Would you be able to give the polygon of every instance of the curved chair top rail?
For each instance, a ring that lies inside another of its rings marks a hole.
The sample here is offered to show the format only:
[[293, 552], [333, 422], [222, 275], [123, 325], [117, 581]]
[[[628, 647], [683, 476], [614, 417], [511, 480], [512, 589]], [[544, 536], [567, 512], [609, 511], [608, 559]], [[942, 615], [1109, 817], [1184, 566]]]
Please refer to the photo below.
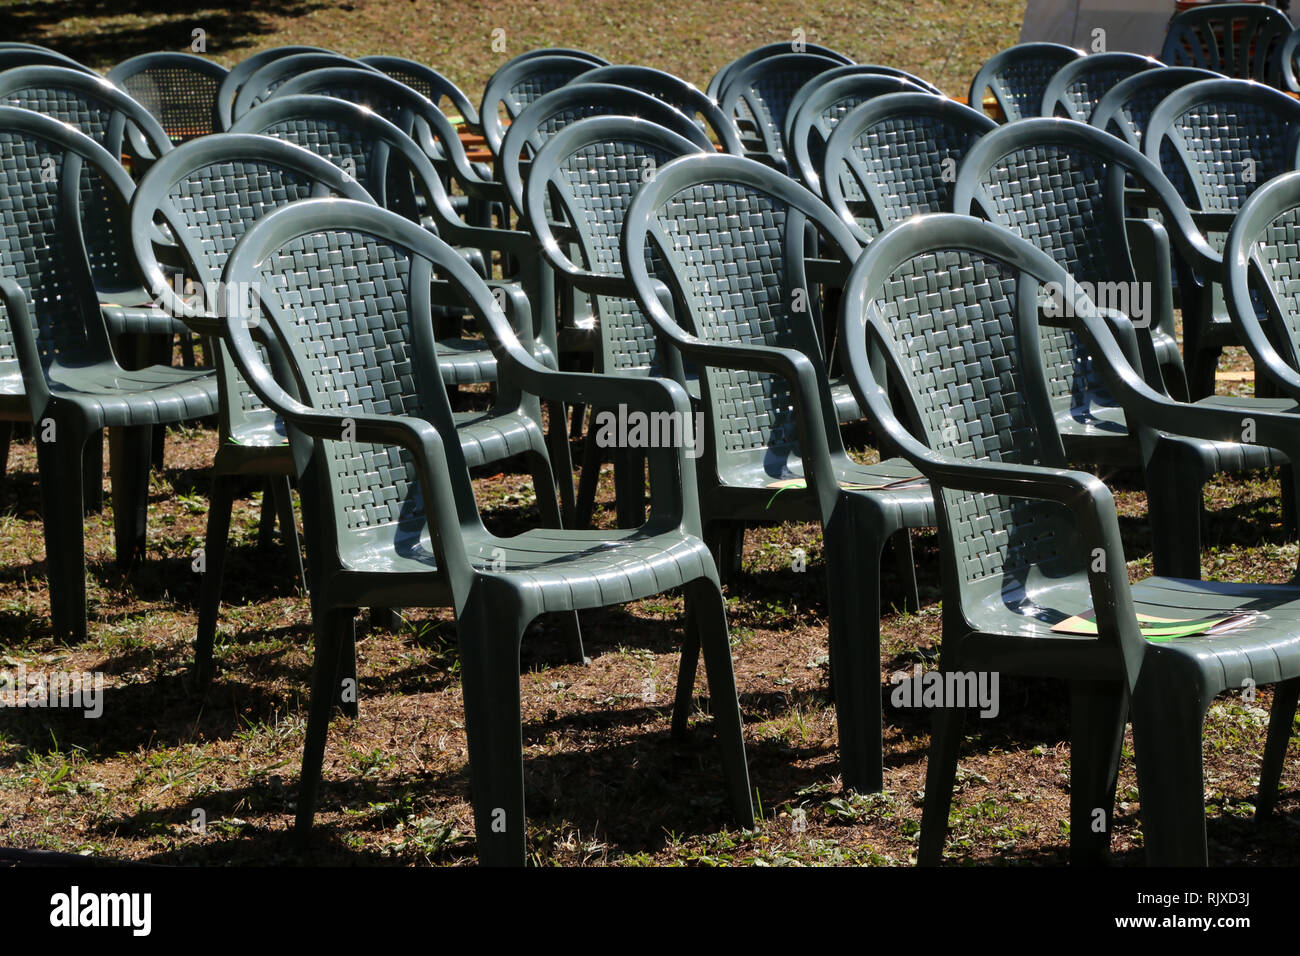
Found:
[[372, 55], [359, 58], [360, 62], [379, 70], [415, 89], [438, 106], [444, 97], [450, 102], [467, 126], [477, 129], [480, 125], [478, 110], [463, 90], [447, 77], [423, 63], [404, 57], [388, 55]]
[[172, 141], [154, 116], [126, 92], [103, 77], [60, 66], [29, 66], [0, 71], [0, 100], [47, 115], [76, 127], [117, 157], [122, 155], [129, 130], [136, 129], [148, 151], [144, 155], [159, 156], [172, 149]]
[[1166, 66], [1163, 70], [1141, 72], [1120, 81], [1105, 94], [1098, 103], [1089, 120], [1090, 124], [1106, 131], [1115, 133], [1135, 148], [1140, 149], [1152, 112], [1161, 100], [1172, 91], [1194, 82], [1221, 78], [1219, 74], [1198, 68]]
[[723, 112], [737, 121], [738, 128], [743, 123], [752, 123], [762, 143], [762, 151], [777, 160], [786, 160], [782, 138], [790, 105], [800, 88], [817, 75], [843, 65], [839, 60], [816, 53], [788, 53], [759, 59], [732, 73], [718, 99]]
[[315, 70], [334, 67], [373, 70], [377, 69], [345, 55], [334, 53], [304, 52], [277, 58], [266, 63], [251, 74], [240, 87], [231, 110], [232, 124], [250, 110], [268, 99], [280, 85], [292, 78]]
[[[945, 97], [924, 93], [899, 92], [863, 102], [839, 121], [827, 144], [821, 181], [828, 204], [853, 231], [863, 245], [891, 224], [921, 213], [950, 211], [957, 170], [973, 143], [999, 126], [988, 115]], [[866, 201], [870, 206], [871, 218], [859, 217], [849, 203]], [[852, 180], [843, 178], [846, 167]]]
[[485, 139], [494, 156], [498, 154], [506, 133], [500, 113], [503, 106], [508, 117], [513, 121], [536, 99], [565, 85], [576, 77], [606, 64], [595, 63], [591, 59], [564, 55], [538, 55], [519, 59], [503, 67], [496, 72], [485, 88], [479, 113]]
[[610, 60], [592, 52], [575, 48], [570, 48], [550, 47], [552, 48], [536, 48], [517, 55], [507, 60], [498, 67], [489, 78], [485, 87], [492, 84], [499, 74], [521, 62], [543, 56], [560, 56], [584, 60], [596, 66], [610, 66]]
[[1062, 66], [1085, 55], [1083, 51], [1065, 45], [1052, 43], [1027, 43], [1014, 46], [995, 54], [977, 72], [970, 87], [968, 101], [973, 108], [983, 110], [984, 92], [989, 89], [1008, 122], [1038, 115], [1042, 105], [1043, 95], [1051, 79]]
[[731, 120], [708, 95], [689, 82], [668, 72], [649, 67], [633, 65], [615, 65], [596, 69], [573, 79], [572, 84], [610, 84], [640, 90], [666, 102], [690, 116], [701, 116], [706, 127], [712, 131], [725, 151], [737, 155], [743, 153], [739, 132]]
[[918, 88], [937, 95], [943, 95], [942, 91], [927, 81], [906, 71], [892, 67], [873, 64], [851, 64], [832, 69], [816, 75], [796, 92], [790, 103], [783, 132], [784, 141], [790, 142], [791, 125], [793, 118], [808, 97], [822, 84], [838, 80], [842, 77], [864, 75], [878, 75], [900, 77], [909, 81]]
[[0, 48], [0, 71], [26, 66], [60, 66], [98, 76], [96, 71], [68, 56], [45, 48], [24, 45], [5, 48]]
[[1116, 52], [1094, 54], [1068, 62], [1054, 74], [1045, 91], [1040, 111], [1041, 116], [1061, 116], [1087, 123], [1101, 99], [1106, 93], [1124, 79], [1147, 70], [1168, 68], [1157, 59], [1133, 53]]
[[230, 72], [226, 68], [207, 58], [184, 52], [154, 52], [131, 57], [115, 66], [107, 75], [110, 82], [125, 90], [155, 116], [174, 142], [178, 143], [213, 132], [214, 109], [221, 83]]
[[1275, 84], [1279, 82], [1278, 53], [1294, 28], [1286, 15], [1263, 3], [1220, 3], [1200, 5], [1177, 14], [1171, 19], [1160, 56], [1161, 60], [1170, 65], [1203, 67], [1230, 77], [1255, 80]]
[[671, 105], [646, 93], [624, 87], [601, 84], [579, 84], [560, 88], [535, 100], [509, 127], [498, 155], [498, 180], [504, 183], [512, 204], [521, 215], [524, 211], [525, 171], [522, 162], [525, 150], [535, 155], [549, 138], [561, 129], [581, 119], [599, 115], [616, 115], [642, 118], [665, 127], [695, 143], [702, 149], [712, 149], [712, 143], [694, 120]]
[[304, 45], [287, 45], [266, 49], [250, 55], [230, 69], [218, 91], [213, 124], [215, 130], [228, 130], [233, 121], [231, 111], [240, 88], [249, 77], [264, 65], [280, 57], [309, 52], [324, 53], [335, 52], [323, 48]]
[[715, 100], [719, 100], [724, 87], [734, 73], [747, 67], [757, 61], [789, 53], [812, 53], [832, 59], [843, 65], [850, 65], [855, 62], [847, 55], [822, 45], [811, 43], [800, 43], [793, 40], [789, 42], [780, 42], [767, 44], [754, 49], [724, 65], [711, 79], [705, 92]]
[[816, 194], [824, 196], [821, 179], [826, 144], [841, 119], [858, 106], [876, 97], [911, 91], [929, 93], [905, 77], [880, 74], [856, 74], [843, 76], [823, 84], [817, 84], [811, 95], [805, 98], [797, 113], [792, 113], [787, 119], [789, 134], [786, 141], [786, 154], [791, 160], [792, 169], [801, 181]]

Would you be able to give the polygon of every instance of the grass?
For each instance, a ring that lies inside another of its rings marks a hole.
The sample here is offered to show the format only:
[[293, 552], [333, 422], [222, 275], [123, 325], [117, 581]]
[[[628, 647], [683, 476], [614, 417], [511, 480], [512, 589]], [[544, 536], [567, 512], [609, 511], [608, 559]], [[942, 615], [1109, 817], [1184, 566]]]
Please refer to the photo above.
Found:
[[[106, 690], [104, 716], [93, 722], [66, 711], [9, 711], [0, 730], [0, 844], [174, 864], [352, 863], [406, 865], [473, 863], [474, 844], [455, 630], [447, 611], [407, 611], [395, 632], [359, 627], [360, 716], [332, 723], [315, 845], [302, 853], [290, 841], [311, 664], [309, 603], [295, 586], [282, 548], [257, 549], [258, 488], [236, 502], [217, 648], [218, 679], [205, 696], [194, 691], [190, 671], [199, 579], [191, 558], [203, 540], [214, 432], [206, 426], [168, 430], [165, 467], [152, 485], [147, 562], [124, 575], [113, 567], [111, 507], [86, 519], [90, 628], [88, 640], [68, 647], [51, 640], [35, 457], [30, 441], [15, 442], [0, 493], [0, 666], [103, 672]], [[729, 826], [701, 676], [698, 712], [684, 744], [668, 739], [682, 601], [673, 594], [582, 616], [590, 664], [567, 664], [562, 634], [545, 620], [525, 640], [521, 680], [530, 855], [540, 865], [907, 865], [914, 857], [924, 794], [928, 721], [916, 711], [885, 710], [885, 790], [869, 796], [844, 791], [837, 773], [835, 713], [827, 692], [825, 564], [818, 529], [808, 524], [749, 530], [743, 570], [727, 591], [733, 650], [759, 819], [753, 831]], [[0, 3], [0, 34], [54, 46], [101, 68], [145, 49], [188, 49], [194, 29], [204, 29], [208, 55], [228, 65], [268, 45], [304, 42], [350, 53], [400, 53], [431, 63], [476, 96], [502, 59], [535, 45], [575, 46], [673, 71], [703, 86], [718, 67], [750, 47], [804, 33], [863, 60], [900, 65], [961, 94], [980, 62], [1018, 37], [1019, 0], [956, 4], [934, 0], [886, 0], [867, 6], [825, 0], [782, 11], [758, 2], [705, 5], [674, 0], [637, 8], [608, 2], [562, 3], [252, 3], [238, 13], [182, 0], [158, 10], [129, 1], [104, 14], [91, 3]], [[1004, 677], [1000, 715], [970, 722], [951, 814], [950, 863], [1019, 865], [1064, 863], [1068, 843], [1069, 747], [1064, 687]], [[1276, 816], [1257, 826], [1250, 817], [1271, 696], [1264, 688], [1253, 701], [1225, 695], [1207, 717], [1205, 756], [1212, 861], [1236, 865], [1300, 862], [1300, 774], [1288, 766]], [[1277, 474], [1218, 477], [1207, 486], [1206, 577], [1282, 581], [1294, 571], [1297, 548], [1280, 530]], [[882, 620], [881, 689], [895, 672], [934, 666], [940, 633], [938, 554], [933, 532], [913, 539], [924, 608]], [[506, 531], [538, 516], [528, 476], [508, 469], [475, 478], [486, 520]], [[1111, 475], [1132, 575], [1151, 571], [1145, 492], [1134, 475]], [[1112, 842], [1116, 863], [1142, 863], [1139, 809], [1130, 738], [1125, 745]], [[612, 481], [603, 475], [596, 523], [612, 525]], [[1223, 365], [1232, 372], [1250, 367], [1239, 349]], [[492, 50], [492, 30], [505, 29], [506, 51]], [[886, 578], [885, 600], [898, 598], [897, 582]], [[872, 455], [856, 434], [854, 454]]]

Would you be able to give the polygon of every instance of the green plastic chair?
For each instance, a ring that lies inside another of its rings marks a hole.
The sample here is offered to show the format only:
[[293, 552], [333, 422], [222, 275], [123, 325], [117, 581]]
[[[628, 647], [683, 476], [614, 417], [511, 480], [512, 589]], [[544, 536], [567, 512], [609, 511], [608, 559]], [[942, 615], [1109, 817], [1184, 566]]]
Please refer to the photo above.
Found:
[[582, 74], [609, 64], [596, 62], [590, 58], [549, 54], [519, 58], [505, 65], [496, 72], [486, 85], [479, 113], [485, 139], [494, 157], [498, 157], [506, 133], [501, 114], [503, 110], [512, 122], [539, 97], [558, 89]]
[[1262, 3], [1217, 3], [1200, 5], [1177, 13], [1170, 21], [1160, 56], [1163, 62], [1176, 66], [1193, 66], [1208, 69], [1225, 76], [1257, 81], [1277, 86], [1280, 82], [1278, 57], [1282, 46], [1294, 28], [1285, 14]]
[[[296, 200], [331, 195], [372, 203], [357, 178], [312, 152], [274, 137], [229, 133], [197, 140], [180, 148], [145, 179], [131, 207], [136, 251], [150, 285], [177, 314], [200, 313], [187, 319], [206, 334], [221, 334], [211, 303], [205, 310], [179, 300], [169, 277], [154, 258], [146, 227], [160, 218], [178, 238], [187, 260], [187, 273], [202, 289], [216, 281], [231, 249], [250, 226], [269, 211]], [[209, 678], [232, 501], [240, 475], [269, 477], [283, 536], [301, 577], [301, 560], [287, 479], [294, 473], [281, 423], [273, 411], [258, 403], [223, 349], [217, 359], [222, 398], [218, 450], [214, 464], [195, 670], [204, 684]], [[519, 455], [528, 462], [536, 483], [538, 506], [544, 519], [558, 527], [559, 515], [553, 492], [555, 481], [542, 435], [540, 410], [512, 383], [500, 382], [490, 411], [456, 413], [455, 419], [470, 466], [494, 463]], [[308, 565], [316, 555], [309, 548]]]
[[570, 82], [577, 84], [610, 84], [634, 89], [648, 94], [669, 104], [693, 119], [712, 135], [725, 152], [735, 155], [744, 153], [739, 132], [731, 120], [708, 95], [687, 81], [667, 72], [644, 66], [630, 65], [613, 65], [598, 68], [582, 74]]
[[1044, 94], [1052, 78], [1061, 67], [1085, 55], [1081, 50], [1055, 43], [1025, 43], [1003, 50], [989, 59], [974, 76], [968, 95], [968, 102], [976, 111], [984, 112], [984, 98], [986, 90], [991, 93], [1006, 122], [1038, 116], [1042, 107]]
[[[1221, 249], [1236, 212], [1258, 185], [1295, 168], [1300, 121], [1300, 103], [1281, 92], [1247, 81], [1219, 79], [1192, 83], [1168, 94], [1153, 111], [1142, 149], [1148, 158], [1166, 168], [1177, 167], [1181, 172], [1170, 178], [1213, 248]], [[1180, 262], [1179, 283], [1184, 320], [1184, 352], [1192, 398], [1214, 394], [1217, 363], [1224, 345], [1241, 343], [1228, 317], [1221, 284], [1210, 276], [1198, 275], [1188, 263]]]
[[[594, 301], [597, 342], [592, 357], [596, 373], [624, 376], [665, 375], [654, 330], [636, 303], [632, 283], [623, 275], [620, 248], [624, 213], [636, 190], [660, 168], [681, 155], [713, 152], [709, 140], [693, 123], [675, 131], [645, 119], [611, 115], [580, 119], [554, 133], [534, 156], [525, 189], [523, 218], [535, 234], [549, 266], [570, 286]], [[637, 527], [644, 521], [644, 463], [635, 449], [614, 449], [615, 488], [619, 527]], [[597, 442], [597, 430], [589, 424], [585, 438], [581, 476], [577, 492], [575, 527], [589, 528], [603, 451]], [[698, 383], [686, 381], [688, 393], [698, 396]], [[594, 423], [602, 410], [593, 408], [590, 421]]]
[[853, 65], [854, 61], [846, 55], [823, 45], [812, 43], [803, 43], [797, 44], [793, 41], [766, 44], [746, 53], [722, 67], [709, 82], [705, 93], [711, 98], [718, 101], [725, 85], [738, 72], [761, 60], [792, 53], [808, 53], [834, 60], [841, 65]]
[[[437, 366], [427, 296], [433, 274], [444, 276], [492, 336], [504, 377], [565, 402], [617, 405], [684, 416], [690, 410], [685, 394], [669, 382], [555, 372], [538, 364], [516, 336], [531, 329], [527, 299], [515, 289], [504, 309], [456, 251], [410, 221], [386, 210], [353, 202], [312, 200], [272, 213], [248, 232], [226, 265], [227, 289], [252, 281], [269, 290], [262, 315], [250, 317], [237, 294], [227, 301], [227, 338], [242, 372], [289, 426], [310, 540], [316, 654], [298, 808], [298, 832], [305, 837], [312, 823], [330, 714], [353, 659], [354, 608], [369, 603], [453, 607], [456, 616], [479, 862], [522, 865], [526, 858], [519, 649], [526, 626], [539, 615], [625, 603], [681, 586], [687, 595], [687, 649], [703, 646], [731, 810], [737, 826], [751, 827], [753, 814], [721, 592], [715, 567], [701, 539], [691, 460], [676, 448], [652, 450], [653, 515], [643, 528], [626, 532], [530, 530], [506, 539], [490, 534], [481, 522], [457, 430]], [[252, 320], [269, 321], [283, 348], [276, 381], [264, 364], [248, 327]], [[694, 667], [682, 666], [678, 700], [690, 703]]]
[[323, 48], [303, 45], [288, 45], [266, 49], [250, 55], [232, 68], [222, 82], [218, 90], [215, 106], [214, 121], [214, 131], [227, 131], [233, 123], [232, 109], [239, 90], [252, 74], [269, 62], [287, 56], [304, 53], [330, 53], [335, 52]]
[[118, 64], [107, 75], [108, 80], [125, 91], [155, 117], [174, 143], [178, 144], [214, 131], [214, 111], [219, 87], [230, 71], [208, 58], [180, 52], [153, 52], [134, 56]]
[[717, 98], [722, 111], [733, 119], [741, 133], [749, 156], [760, 160], [785, 173], [790, 172], [789, 159], [784, 150], [783, 133], [790, 104], [798, 91], [815, 76], [842, 65], [840, 60], [819, 54], [806, 52], [785, 54], [760, 59], [731, 73]]
[[1053, 75], [1046, 88], [1039, 112], [1041, 116], [1061, 116], [1087, 123], [1102, 97], [1122, 80], [1145, 71], [1166, 68], [1164, 64], [1154, 58], [1133, 53], [1116, 52], [1096, 54], [1075, 59], [1065, 64]]
[[[481, 123], [477, 109], [468, 96], [451, 80], [427, 65], [411, 59], [393, 55], [372, 55], [359, 58], [359, 62], [376, 69], [414, 89], [426, 97], [451, 119], [451, 112], [457, 113], [467, 128], [474, 131], [481, 131]], [[450, 105], [450, 111], [442, 106], [444, 100]]]
[[304, 52], [276, 58], [266, 63], [250, 74], [240, 87], [231, 109], [231, 127], [246, 113], [271, 97], [277, 88], [289, 79], [318, 69], [337, 68], [372, 70], [376, 69], [357, 60], [337, 53], [321, 52]]
[[919, 92], [904, 92], [875, 97], [852, 110], [839, 121], [826, 144], [825, 157], [818, 177], [828, 204], [864, 246], [888, 226], [921, 213], [950, 211], [957, 168], [976, 139], [999, 127], [989, 116], [947, 98]]
[[[1043, 286], [1055, 282], [1080, 306], [1075, 325], [1110, 374], [1110, 386], [1137, 410], [1132, 417], [1150, 430], [1196, 428], [1205, 437], [1223, 441], [1240, 432], [1240, 416], [1223, 409], [1181, 407], [1150, 388], [1128, 363], [1104, 317], [1052, 257], [996, 225], [954, 215], [924, 215], [876, 238], [857, 262], [845, 291], [843, 332], [858, 398], [935, 488], [943, 566], [943, 631], [939, 668], [946, 683], [988, 672], [1068, 680], [1071, 716], [1070, 783], [1070, 849], [1074, 862], [1097, 862], [1108, 848], [1126, 709], [1132, 716], [1144, 847], [1151, 865], [1205, 865], [1208, 859], [1202, 764], [1203, 715], [1217, 694], [1276, 682], [1279, 694], [1292, 693], [1300, 674], [1300, 587], [1210, 582], [1152, 576], [1130, 585], [1114, 501], [1107, 487], [1094, 475], [1068, 470], [1038, 350], [1038, 300]], [[966, 712], [949, 699], [934, 715], [917, 863], [940, 863]], [[1182, 618], [1241, 610], [1260, 612], [1252, 622], [1222, 635], [1147, 640], [1139, 630], [1137, 614]], [[1293, 454], [1300, 450], [1300, 417], [1267, 413], [1259, 417], [1261, 432]], [[1097, 636], [1066, 635], [1051, 630], [1055, 623], [1095, 608]], [[898, 421], [883, 385], [898, 384], [910, 429]], [[1270, 748], [1289, 737], [1289, 713], [1284, 730], [1270, 735]]]
[[803, 88], [814, 87], [786, 117], [785, 152], [792, 165], [792, 174], [815, 194], [825, 199], [821, 181], [821, 172], [827, 143], [839, 121], [853, 109], [875, 97], [910, 91], [919, 92], [923, 89], [906, 78], [876, 74], [853, 74], [826, 81], [815, 78]]
[[[683, 359], [697, 365], [706, 426], [699, 472], [701, 509], [708, 519], [705, 534], [722, 567], [732, 565], [735, 546], [726, 526], [742, 522], [819, 521], [823, 524], [829, 607], [829, 644], [843, 780], [846, 788], [868, 793], [882, 787], [880, 660], [880, 566], [883, 547], [893, 538], [908, 605], [917, 606], [908, 528], [932, 526], [935, 517], [930, 491], [910, 465], [895, 458], [865, 467], [848, 457], [840, 435], [817, 322], [803, 305], [815, 295], [816, 283], [834, 284], [861, 249], [844, 223], [806, 189], [759, 162], [737, 157], [711, 155], [682, 157], [664, 166], [634, 195], [623, 225], [623, 273], [633, 281], [636, 299], [661, 338], [661, 357], [680, 383]], [[805, 234], [815, 228], [826, 260], [805, 257]]]
[[155, 366], [127, 371], [113, 357], [107, 324], [100, 309], [82, 230], [82, 170], [92, 166], [117, 222], [123, 222], [135, 186], [115, 158], [87, 136], [50, 117], [8, 105], [0, 108], [0, 255], [0, 284], [7, 321], [0, 336], [5, 419], [18, 419], [18, 402], [24, 402], [36, 433], [53, 629], [56, 638], [83, 641], [87, 634], [83, 509], [83, 455], [88, 440], [109, 429], [116, 557], [120, 567], [133, 565], [145, 552], [151, 428], [213, 414], [217, 407], [217, 383], [211, 371]]
[[[1050, 254], [1073, 278], [1108, 296], [1104, 304], [1136, 323], [1130, 339], [1147, 384], [1160, 393], [1178, 395], [1180, 408], [1191, 410], [1174, 333], [1169, 254], [1170, 240], [1205, 275], [1219, 274], [1222, 262], [1199, 233], [1171, 185], [1148, 159], [1110, 135], [1071, 120], [1024, 120], [989, 133], [971, 148], [958, 173], [953, 208], [960, 213], [975, 209]], [[1226, 445], [1171, 433], [1142, 443], [1133, 423], [1137, 409], [1125, 406], [1107, 388], [1107, 372], [1089, 353], [1073, 329], [1046, 327], [1040, 331], [1041, 357], [1057, 426], [1070, 462], [1121, 466], [1142, 463], [1146, 476], [1156, 573], [1191, 578], [1200, 576], [1200, 530], [1204, 483], [1219, 472], [1286, 466], [1286, 458], [1267, 445], [1241, 442], [1241, 432]], [[1130, 248], [1124, 208], [1125, 177], [1139, 184], [1164, 224], [1147, 223], [1163, 256], [1151, 263], [1135, 262]], [[1294, 403], [1288, 400], [1222, 397], [1202, 398], [1196, 405], [1234, 409], [1240, 417], [1263, 411], [1289, 411]], [[1131, 290], [1150, 289], [1145, 316], [1134, 311]], [[1131, 293], [1111, 298], [1112, 285]], [[1065, 299], [1057, 299], [1057, 312], [1064, 312]]]
[[[430, 225], [439, 235], [446, 226], [452, 241], [476, 240], [480, 236], [456, 217], [431, 161], [412, 139], [377, 113], [341, 99], [316, 95], [298, 95], [274, 98], [236, 120], [230, 132], [269, 135], [299, 145], [329, 160], [357, 180], [379, 205], [422, 223], [424, 209], [441, 215], [429, 218]], [[449, 386], [497, 381], [496, 362], [486, 342], [441, 329], [438, 338], [439, 366]], [[477, 248], [469, 251], [477, 272], [486, 276], [486, 264]], [[446, 310], [437, 310], [434, 315], [445, 318]]]
[[[327, 95], [368, 107], [414, 138], [429, 157], [445, 157], [455, 183], [465, 194], [484, 203], [510, 206], [505, 186], [491, 179], [491, 170], [471, 165], [454, 127], [430, 101], [411, 88], [376, 71], [328, 68], [303, 74], [280, 85], [271, 99], [306, 94]], [[545, 266], [532, 236], [519, 230], [466, 226], [436, 202], [428, 209], [444, 238], [457, 243], [471, 244], [483, 251], [484, 262], [491, 262], [492, 251], [499, 251], [505, 262], [505, 277], [521, 286], [529, 301], [536, 304], [534, 337], [538, 343], [537, 353], [544, 362], [554, 362], [558, 349], [556, 334], [554, 276]], [[558, 479], [562, 511], [568, 521], [573, 516], [575, 507], [571, 462], [564, 410], [552, 404], [547, 408], [551, 425], [547, 432], [553, 469]]]

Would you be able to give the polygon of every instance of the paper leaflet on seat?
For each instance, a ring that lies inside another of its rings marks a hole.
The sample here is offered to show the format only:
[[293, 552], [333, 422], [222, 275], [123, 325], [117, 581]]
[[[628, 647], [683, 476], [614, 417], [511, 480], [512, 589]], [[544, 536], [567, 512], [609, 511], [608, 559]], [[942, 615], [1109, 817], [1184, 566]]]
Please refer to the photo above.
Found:
[[[1169, 618], [1140, 613], [1136, 615], [1140, 633], [1148, 640], [1159, 642], [1181, 637], [1220, 635], [1253, 623], [1258, 616], [1257, 612], [1248, 610], [1217, 612], [1198, 618]], [[1052, 627], [1052, 632], [1082, 635], [1094, 635], [1098, 633], [1095, 610], [1089, 609], [1059, 622]]]

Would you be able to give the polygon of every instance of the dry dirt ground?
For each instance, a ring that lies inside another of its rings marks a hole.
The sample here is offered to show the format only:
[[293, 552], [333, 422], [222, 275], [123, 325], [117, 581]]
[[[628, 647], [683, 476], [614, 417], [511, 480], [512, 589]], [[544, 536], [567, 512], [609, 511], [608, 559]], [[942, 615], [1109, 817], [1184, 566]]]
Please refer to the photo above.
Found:
[[[258, 549], [259, 487], [236, 504], [217, 654], [220, 674], [205, 697], [194, 693], [190, 673], [198, 582], [189, 557], [203, 541], [214, 430], [197, 427], [168, 431], [165, 469], [152, 480], [148, 561], [124, 577], [112, 563], [111, 505], [86, 519], [91, 638], [73, 647], [51, 641], [34, 452], [30, 440], [15, 443], [0, 491], [0, 669], [103, 671], [107, 685], [104, 715], [95, 721], [62, 711], [7, 711], [0, 723], [0, 844], [166, 863], [470, 863], [475, 858], [455, 633], [447, 612], [410, 612], [397, 631], [359, 630], [360, 717], [332, 724], [315, 847], [300, 854], [289, 841], [311, 665], [309, 604], [292, 582], [282, 548]], [[668, 596], [582, 617], [590, 665], [568, 664], [560, 636], [543, 621], [525, 643], [522, 682], [530, 856], [539, 865], [907, 864], [916, 852], [929, 725], [922, 712], [887, 709], [885, 790], [869, 796], [844, 792], [837, 775], [834, 711], [827, 698], [825, 572], [818, 528], [788, 525], [748, 531], [743, 569], [728, 589], [732, 644], [760, 822], [746, 833], [728, 824], [703, 684], [690, 741], [676, 745], [667, 734], [679, 639], [680, 597]], [[93, 3], [0, 3], [0, 35], [46, 43], [101, 67], [143, 50], [188, 47], [193, 29], [205, 29], [210, 54], [227, 64], [275, 43], [311, 43], [352, 54], [394, 51], [442, 68], [475, 96], [499, 59], [536, 45], [576, 46], [678, 72], [702, 86], [716, 68], [751, 46], [804, 32], [856, 57], [914, 70], [959, 94], [981, 61], [1016, 39], [1021, 3], [902, 2], [714, 5], [671, 0], [648, 6], [607, 3], [253, 3], [236, 13], [181, 0], [158, 12], [128, 1], [104, 16]], [[947, 847], [950, 863], [1060, 864], [1068, 844], [1069, 752], [1064, 687], [1048, 682], [1003, 679], [999, 717], [969, 721]], [[1276, 816], [1260, 826], [1251, 817], [1271, 695], [1227, 696], [1214, 704], [1205, 730], [1206, 786], [1212, 862], [1280, 864], [1300, 861], [1300, 774], [1289, 764]], [[1207, 578], [1283, 582], [1296, 568], [1297, 545], [1281, 531], [1276, 473], [1215, 480], [1208, 488], [1203, 572]], [[919, 614], [890, 613], [883, 622], [882, 678], [936, 661], [939, 633], [937, 552], [933, 532], [914, 536], [924, 607]], [[507, 532], [537, 518], [533, 488], [522, 471], [478, 476], [479, 503], [491, 524]], [[1145, 493], [1136, 475], [1105, 475], [1116, 492], [1132, 574], [1151, 572]], [[1125, 747], [1112, 848], [1119, 865], [1143, 862], [1131, 741]], [[613, 523], [609, 474], [603, 479], [598, 524]], [[491, 52], [491, 30], [506, 29], [507, 53]], [[1249, 375], [1221, 382], [1221, 390], [1250, 391]], [[1221, 368], [1239, 373], [1250, 365], [1238, 351]], [[803, 574], [791, 569], [796, 547], [809, 556]]]

